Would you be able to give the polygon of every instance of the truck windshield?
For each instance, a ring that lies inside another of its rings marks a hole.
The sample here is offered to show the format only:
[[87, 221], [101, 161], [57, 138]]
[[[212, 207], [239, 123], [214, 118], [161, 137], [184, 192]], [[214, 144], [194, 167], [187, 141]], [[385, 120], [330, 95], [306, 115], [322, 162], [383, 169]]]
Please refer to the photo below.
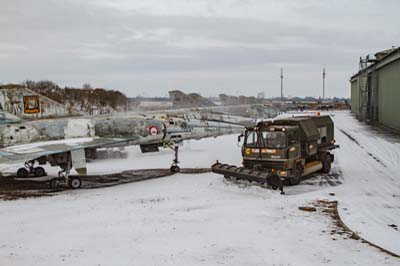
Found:
[[246, 134], [246, 146], [251, 147], [255, 147], [276, 148], [284, 148], [286, 145], [286, 137], [285, 132], [279, 131], [247, 131]]

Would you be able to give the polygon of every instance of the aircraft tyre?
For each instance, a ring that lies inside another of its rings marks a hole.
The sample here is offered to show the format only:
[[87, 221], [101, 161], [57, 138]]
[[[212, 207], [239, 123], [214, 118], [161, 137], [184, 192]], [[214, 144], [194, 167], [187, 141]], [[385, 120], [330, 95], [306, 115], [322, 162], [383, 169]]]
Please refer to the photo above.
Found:
[[180, 167], [178, 166], [172, 166], [171, 165], [170, 170], [172, 173], [176, 173], [180, 172]]
[[27, 169], [25, 168], [19, 168], [17, 172], [17, 177], [20, 178], [27, 178], [29, 173]]
[[46, 175], [46, 173], [43, 167], [35, 167], [34, 170], [34, 176], [37, 177], [41, 177]]
[[80, 188], [82, 183], [80, 178], [78, 177], [70, 177], [68, 181], [68, 183], [69, 187], [73, 189], [77, 189]]

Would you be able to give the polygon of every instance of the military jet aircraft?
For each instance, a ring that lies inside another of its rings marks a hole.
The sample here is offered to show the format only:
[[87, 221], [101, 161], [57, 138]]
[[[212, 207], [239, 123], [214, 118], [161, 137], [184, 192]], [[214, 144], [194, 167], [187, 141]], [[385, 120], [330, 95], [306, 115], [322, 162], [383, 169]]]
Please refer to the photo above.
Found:
[[[172, 148], [175, 152], [175, 157], [171, 166], [170, 171], [179, 172], [178, 148], [176, 144], [187, 139], [197, 139], [241, 132], [243, 121], [248, 121], [225, 115], [213, 116], [209, 120], [207, 115], [198, 113], [178, 113], [174, 112], [148, 116], [133, 114], [122, 114], [110, 116], [64, 118], [0, 124], [0, 145], [4, 148], [0, 148], [0, 164], [20, 163], [25, 165], [17, 170], [17, 177], [21, 178], [32, 176], [38, 177], [46, 175], [45, 169], [41, 165], [48, 163], [52, 166], [57, 166], [61, 168], [57, 178], [50, 179], [50, 184], [53, 189], [63, 183], [67, 183], [72, 188], [78, 188], [82, 185], [79, 176], [86, 174], [86, 155], [88, 151], [92, 151], [99, 148], [120, 147], [131, 145], [140, 145], [142, 152], [156, 152], [160, 146]], [[76, 171], [78, 176], [70, 176], [70, 172], [73, 167]]]

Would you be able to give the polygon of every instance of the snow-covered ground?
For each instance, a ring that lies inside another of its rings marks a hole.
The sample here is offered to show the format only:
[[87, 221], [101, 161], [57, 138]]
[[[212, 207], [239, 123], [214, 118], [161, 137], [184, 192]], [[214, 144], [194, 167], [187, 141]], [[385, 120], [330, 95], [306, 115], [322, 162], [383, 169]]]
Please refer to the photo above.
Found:
[[[326, 182], [321, 178], [317, 177], [306, 180], [299, 186], [286, 188], [287, 195], [257, 187], [243, 187], [224, 183], [222, 177], [213, 173], [199, 174], [179, 174], [169, 177], [101, 189], [68, 191], [49, 197], [0, 202], [0, 265], [234, 265], [400, 265], [400, 261], [364, 243], [349, 239], [344, 235], [331, 235], [334, 224], [328, 216], [320, 212], [311, 213], [298, 210], [298, 206], [307, 206], [318, 199], [338, 200], [340, 214], [348, 226], [368, 240], [394, 252], [400, 253], [400, 232], [387, 225], [394, 224], [400, 225], [400, 179], [398, 174], [400, 161], [400, 141], [374, 132], [358, 122], [346, 112], [337, 112], [333, 114], [336, 125], [336, 140], [342, 147], [335, 151], [336, 161], [332, 170], [336, 175], [334, 182]], [[237, 137], [235, 135], [187, 142], [181, 150], [180, 157], [182, 167], [209, 167], [217, 158], [226, 163], [241, 164], [240, 147], [236, 146]], [[89, 173], [110, 173], [129, 169], [169, 167], [173, 156], [171, 151], [164, 150], [156, 154], [141, 154], [137, 147], [130, 147], [128, 159], [101, 160], [87, 164]]]
[[388, 226], [394, 224], [400, 227], [400, 137], [390, 137], [373, 130], [367, 126], [360, 123], [346, 113], [335, 113], [336, 138], [342, 147], [336, 152], [337, 160], [336, 164], [343, 171], [344, 185], [336, 187], [335, 191], [340, 205], [340, 215], [346, 224], [364, 238], [395, 253], [400, 255], [400, 231]]

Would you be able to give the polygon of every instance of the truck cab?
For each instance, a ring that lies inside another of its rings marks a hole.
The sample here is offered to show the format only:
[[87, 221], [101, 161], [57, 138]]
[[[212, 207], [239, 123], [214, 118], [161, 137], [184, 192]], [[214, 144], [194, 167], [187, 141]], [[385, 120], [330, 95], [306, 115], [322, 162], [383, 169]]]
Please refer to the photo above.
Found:
[[244, 135], [244, 142], [242, 148], [243, 163], [244, 167], [258, 170], [262, 170], [277, 174], [283, 177], [287, 177], [291, 175], [291, 170], [296, 162], [301, 156], [300, 134], [298, 126], [269, 125], [268, 123], [264, 123], [252, 128], [246, 128]]

